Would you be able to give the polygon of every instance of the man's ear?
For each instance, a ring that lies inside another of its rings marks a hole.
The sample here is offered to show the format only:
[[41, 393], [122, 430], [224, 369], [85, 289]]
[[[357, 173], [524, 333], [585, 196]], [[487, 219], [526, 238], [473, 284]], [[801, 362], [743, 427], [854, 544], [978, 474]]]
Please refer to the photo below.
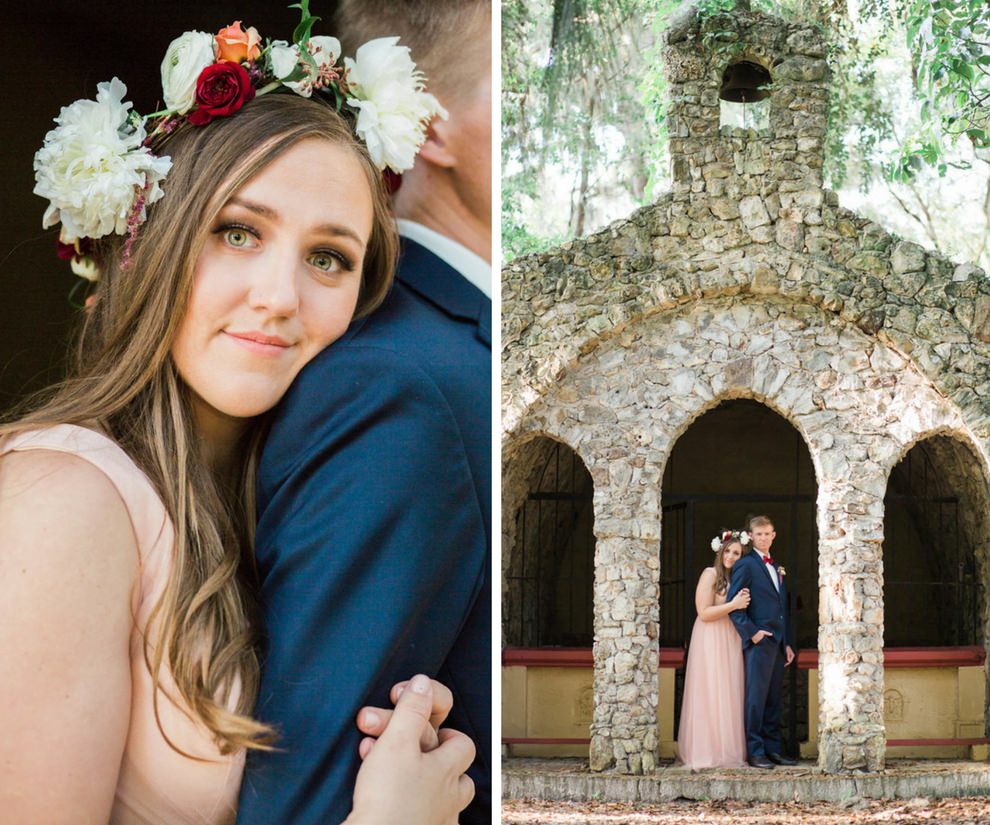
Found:
[[454, 132], [449, 119], [445, 120], [435, 116], [427, 128], [426, 140], [419, 151], [419, 158], [438, 167], [445, 168], [453, 168], [456, 164], [457, 159], [453, 151], [453, 143], [452, 139]]

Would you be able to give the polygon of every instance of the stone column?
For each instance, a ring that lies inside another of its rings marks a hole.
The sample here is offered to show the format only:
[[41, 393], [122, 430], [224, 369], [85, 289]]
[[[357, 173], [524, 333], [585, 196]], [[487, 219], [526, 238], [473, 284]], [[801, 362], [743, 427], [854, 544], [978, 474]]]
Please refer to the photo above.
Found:
[[658, 520], [650, 517], [632, 518], [633, 514], [644, 509], [639, 501], [620, 500], [622, 493], [613, 486], [596, 493], [595, 628], [594, 661], [594, 711], [591, 729], [590, 768], [596, 772], [612, 767], [620, 773], [639, 774], [655, 770], [659, 744], [657, 725], [658, 684], [658, 589], [659, 585]]
[[884, 765], [885, 737], [883, 718], [883, 571], [882, 562], [884, 474], [874, 463], [847, 464], [838, 448], [823, 453], [822, 466], [843, 471], [845, 475], [833, 474], [819, 485], [818, 512], [820, 538], [819, 671], [819, 767], [830, 773], [852, 770], [880, 771]]

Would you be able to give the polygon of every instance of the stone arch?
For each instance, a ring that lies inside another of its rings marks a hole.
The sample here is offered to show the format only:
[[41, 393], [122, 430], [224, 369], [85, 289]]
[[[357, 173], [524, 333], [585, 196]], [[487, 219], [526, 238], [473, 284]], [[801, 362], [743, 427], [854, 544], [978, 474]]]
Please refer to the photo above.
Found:
[[[990, 552], [986, 538], [990, 533], [990, 465], [981, 443], [965, 428], [945, 422], [916, 433], [899, 451], [889, 471], [885, 518], [885, 648], [906, 644], [943, 647], [978, 645], [987, 650], [990, 645]], [[898, 579], [905, 578], [900, 571], [920, 569], [927, 573], [923, 581], [901, 584], [911, 590], [910, 615], [914, 632], [907, 635], [898, 628], [903, 604], [896, 591]], [[909, 520], [916, 533], [913, 546], [897, 539], [896, 519]], [[915, 565], [903, 564], [894, 554], [913, 552]], [[990, 725], [990, 710], [985, 699], [983, 711], [983, 731]], [[984, 681], [990, 679], [984, 663]]]
[[567, 365], [549, 391], [531, 406], [517, 430], [552, 432], [587, 453], [595, 483], [596, 581], [595, 710], [592, 725], [591, 766], [637, 772], [651, 769], [657, 747], [660, 496], [662, 473], [675, 440], [697, 417], [726, 399], [750, 397], [772, 408], [797, 428], [810, 451], [817, 484], [820, 697], [818, 755], [829, 770], [882, 766], [884, 742], [882, 712], [882, 531], [886, 465], [905, 439], [891, 434], [899, 421], [924, 408], [938, 410], [915, 416], [920, 421], [952, 419], [951, 406], [899, 352], [819, 307], [779, 295], [761, 296], [746, 293], [719, 296], [648, 316], [608, 338]]
[[533, 433], [506, 448], [503, 494], [503, 638], [506, 645], [526, 647], [555, 646], [591, 646], [592, 629], [592, 596], [594, 548], [593, 480], [582, 457], [563, 440], [545, 433]]
[[[786, 570], [792, 620], [798, 647], [817, 647], [818, 624], [817, 477], [807, 438], [794, 424], [768, 404], [736, 392], [733, 397], [716, 399], [676, 437], [664, 469], [662, 492], [663, 521], [660, 548], [660, 647], [681, 647], [689, 642], [695, 616], [694, 588], [701, 571], [711, 564], [709, 541], [720, 529], [745, 527], [746, 516], [764, 514], [773, 518], [777, 534], [773, 555]], [[788, 670], [783, 723], [784, 737], [793, 753], [809, 736], [808, 670]], [[683, 675], [678, 671], [672, 696], [661, 695], [661, 705], [672, 702], [676, 724], [682, 697]]]

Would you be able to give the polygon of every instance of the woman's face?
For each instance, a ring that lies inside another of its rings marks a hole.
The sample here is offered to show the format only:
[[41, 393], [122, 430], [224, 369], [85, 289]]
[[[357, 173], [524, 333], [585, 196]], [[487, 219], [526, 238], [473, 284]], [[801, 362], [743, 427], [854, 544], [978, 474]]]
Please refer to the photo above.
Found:
[[321, 350], [344, 333], [355, 311], [366, 247], [372, 230], [372, 194], [362, 165], [349, 149], [312, 137], [294, 145], [241, 187], [223, 206], [209, 228], [208, 238], [197, 260], [189, 303], [172, 347], [172, 355], [180, 375], [193, 392], [199, 424], [208, 428], [236, 424], [271, 409], [281, 398], [303, 366]]
[[732, 542], [723, 550], [722, 557], [723, 566], [726, 570], [731, 569], [734, 564], [742, 556], [742, 545], [738, 542]]

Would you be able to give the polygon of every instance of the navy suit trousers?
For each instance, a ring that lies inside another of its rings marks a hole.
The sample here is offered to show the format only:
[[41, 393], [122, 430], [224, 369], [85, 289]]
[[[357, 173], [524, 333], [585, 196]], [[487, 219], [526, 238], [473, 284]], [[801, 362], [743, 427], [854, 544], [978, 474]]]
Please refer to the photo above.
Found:
[[745, 672], [745, 693], [744, 714], [747, 754], [751, 757], [782, 753], [780, 726], [783, 681], [786, 658], [783, 644], [770, 637], [766, 637], [758, 644], [749, 646], [743, 651]]

